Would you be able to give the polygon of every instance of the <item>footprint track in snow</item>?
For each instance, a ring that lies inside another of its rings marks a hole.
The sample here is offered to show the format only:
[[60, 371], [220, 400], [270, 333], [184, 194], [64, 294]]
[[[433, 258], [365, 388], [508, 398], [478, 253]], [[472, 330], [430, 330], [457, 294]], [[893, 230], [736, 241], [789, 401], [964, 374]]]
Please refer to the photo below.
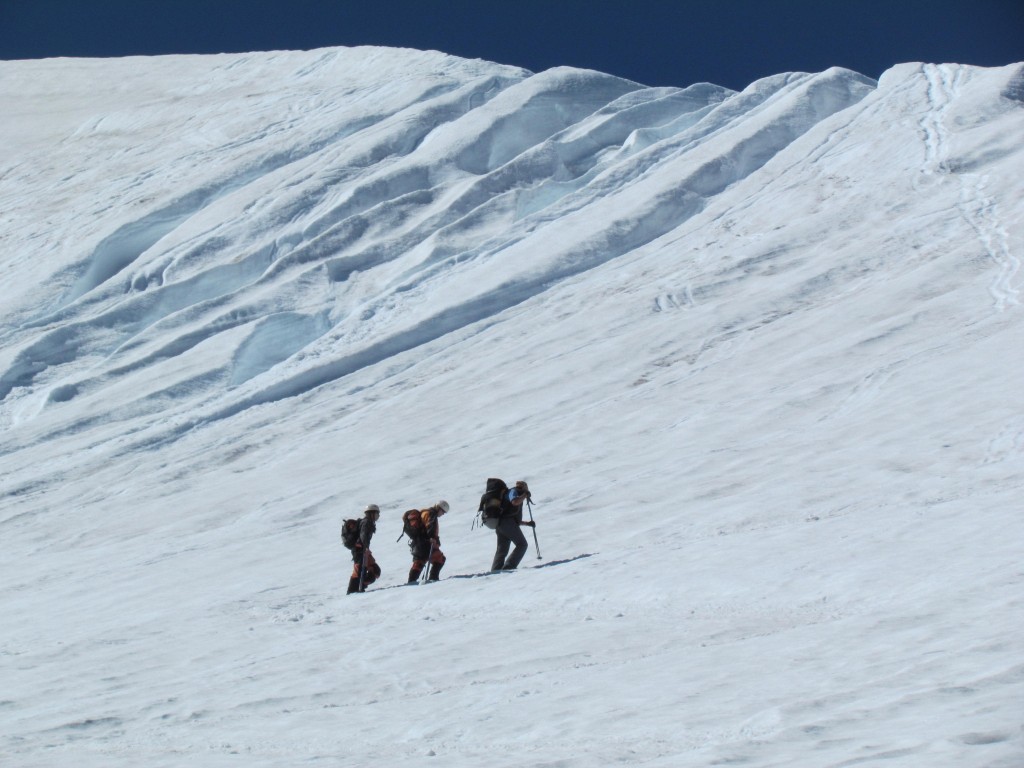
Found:
[[1010, 249], [1009, 235], [1001, 217], [998, 205], [994, 199], [986, 194], [987, 176], [975, 174], [962, 174], [961, 179], [961, 190], [958, 206], [962, 216], [974, 230], [986, 254], [996, 265], [998, 269], [989, 286], [997, 311], [1002, 312], [1012, 306], [1019, 305], [1019, 289], [1014, 286], [1014, 279], [1020, 271], [1021, 261]]
[[[999, 268], [989, 287], [997, 310], [1001, 312], [1014, 305], [1019, 305], [1019, 290], [1012, 284], [1020, 269], [1021, 261], [1010, 249], [1009, 235], [996, 202], [986, 191], [988, 177], [981, 174], [959, 172], [960, 193], [957, 205], [962, 217], [974, 230], [985, 252]], [[923, 70], [928, 84], [927, 96], [931, 109], [919, 121], [924, 138], [925, 154], [921, 177], [914, 186], [919, 190], [940, 182], [943, 175], [951, 173], [948, 164], [950, 137], [946, 124], [947, 114], [951, 104], [960, 94], [964, 73], [963, 68], [952, 72], [950, 67], [942, 65], [926, 65]]]

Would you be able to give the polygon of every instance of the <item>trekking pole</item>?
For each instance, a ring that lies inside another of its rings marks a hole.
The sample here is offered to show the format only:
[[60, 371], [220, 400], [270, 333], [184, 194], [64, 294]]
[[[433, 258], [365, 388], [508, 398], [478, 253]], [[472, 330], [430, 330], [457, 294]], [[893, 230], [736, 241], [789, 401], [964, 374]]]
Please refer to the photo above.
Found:
[[431, 541], [430, 551], [420, 579], [423, 584], [428, 583], [431, 566], [432, 557], [434, 549], [433, 541]]
[[359, 587], [358, 591], [362, 593], [364, 589], [364, 579], [367, 565], [368, 553], [364, 547], [364, 551], [360, 570]]
[[531, 523], [534, 523], [531, 527], [533, 531], [533, 536], [535, 540], [535, 545], [537, 552], [537, 559], [542, 559], [539, 547], [539, 543], [537, 539], [535, 524], [533, 518], [532, 511], [532, 503], [528, 497], [527, 499], [527, 505]]

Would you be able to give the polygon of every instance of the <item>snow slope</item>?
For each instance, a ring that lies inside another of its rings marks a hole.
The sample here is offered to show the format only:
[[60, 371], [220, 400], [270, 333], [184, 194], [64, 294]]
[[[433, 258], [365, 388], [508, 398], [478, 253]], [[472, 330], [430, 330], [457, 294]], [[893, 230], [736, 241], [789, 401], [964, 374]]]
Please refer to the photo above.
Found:
[[[1024, 327], [1020, 296], [1024, 225], [1024, 69], [906, 63], [875, 82], [847, 70], [775, 75], [736, 93], [709, 84], [653, 89], [604, 74], [565, 68], [539, 73], [420, 51], [361, 48], [219, 56], [0, 62], [0, 522], [5, 552], [0, 564], [0, 758], [9, 766], [339, 765], [558, 766], [1019, 766], [1024, 764], [1024, 609], [1020, 494], [1024, 480]], [[485, 478], [529, 479], [539, 535], [519, 573], [487, 576], [494, 536], [470, 526]], [[453, 504], [442, 535], [448, 561], [441, 584], [401, 589], [409, 564], [399, 514], [442, 498]], [[373, 501], [385, 510], [373, 549], [385, 573], [366, 595], [344, 596], [350, 565], [337, 537], [341, 520]]]

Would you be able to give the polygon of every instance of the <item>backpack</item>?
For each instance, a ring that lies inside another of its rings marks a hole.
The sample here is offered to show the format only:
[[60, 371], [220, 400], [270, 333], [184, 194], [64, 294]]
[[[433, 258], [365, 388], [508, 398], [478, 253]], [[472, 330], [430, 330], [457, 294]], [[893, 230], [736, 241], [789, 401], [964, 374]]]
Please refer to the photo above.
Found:
[[507, 485], [499, 478], [489, 478], [486, 485], [486, 489], [480, 500], [478, 511], [482, 525], [490, 529], [497, 529], [500, 519], [506, 511], [506, 501], [508, 490]]
[[399, 537], [399, 541], [403, 535], [407, 536], [414, 542], [422, 541], [427, 535], [426, 526], [423, 519], [421, 511], [417, 509], [411, 509], [403, 514], [403, 529], [402, 533]]
[[359, 526], [359, 521], [352, 519], [346, 519], [343, 523], [341, 531], [341, 539], [344, 546], [348, 549], [354, 549], [359, 540], [360, 531]]

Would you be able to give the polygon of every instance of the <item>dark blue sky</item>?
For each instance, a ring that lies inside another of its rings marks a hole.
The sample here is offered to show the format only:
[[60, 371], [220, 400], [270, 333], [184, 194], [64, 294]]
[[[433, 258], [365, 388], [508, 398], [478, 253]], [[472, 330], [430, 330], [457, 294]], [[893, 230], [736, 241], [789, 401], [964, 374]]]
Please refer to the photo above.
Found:
[[0, 0], [0, 59], [81, 56], [108, 57], [141, 54], [230, 52], [370, 44], [441, 50], [455, 55], [521, 66], [536, 72], [559, 64], [591, 68], [653, 85], [686, 85], [703, 80], [738, 89], [763, 76], [789, 71], [818, 71], [837, 64], [876, 78], [892, 64], [905, 61], [952, 62], [993, 66], [1024, 61], [1024, 0], [706, 0], [697, 3], [686, 0], [449, 0]]

